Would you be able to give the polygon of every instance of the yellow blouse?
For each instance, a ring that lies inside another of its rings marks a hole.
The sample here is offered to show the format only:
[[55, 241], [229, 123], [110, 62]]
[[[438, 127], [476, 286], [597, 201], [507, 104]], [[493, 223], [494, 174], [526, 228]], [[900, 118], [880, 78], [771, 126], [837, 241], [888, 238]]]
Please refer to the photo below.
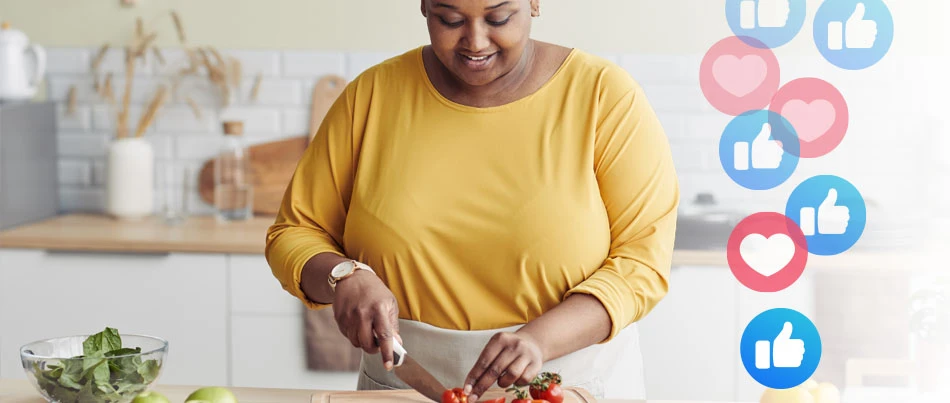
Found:
[[283, 288], [313, 309], [327, 307], [308, 300], [300, 288], [301, 268], [316, 253], [333, 252], [371, 265], [398, 301], [400, 317], [454, 330], [492, 329], [525, 323], [545, 313], [574, 292], [590, 294], [602, 301], [612, 321], [611, 339], [626, 326], [646, 315], [668, 291], [679, 189], [667, 138], [641, 87], [625, 71], [609, 61], [575, 49], [548, 82], [533, 94], [502, 106], [478, 108], [452, 102], [440, 94], [428, 79], [419, 47], [368, 69], [349, 84], [329, 111], [290, 181], [279, 213], [266, 238], [266, 259]]

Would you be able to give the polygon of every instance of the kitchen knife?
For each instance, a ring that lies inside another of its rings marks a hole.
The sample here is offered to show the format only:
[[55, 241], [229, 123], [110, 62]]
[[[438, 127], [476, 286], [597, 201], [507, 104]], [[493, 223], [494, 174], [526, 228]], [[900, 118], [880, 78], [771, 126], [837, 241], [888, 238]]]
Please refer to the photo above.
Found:
[[394, 366], [393, 370], [397, 376], [401, 380], [423, 395], [436, 402], [440, 402], [443, 393], [446, 389], [439, 381], [410, 356], [394, 336], [393, 340]]

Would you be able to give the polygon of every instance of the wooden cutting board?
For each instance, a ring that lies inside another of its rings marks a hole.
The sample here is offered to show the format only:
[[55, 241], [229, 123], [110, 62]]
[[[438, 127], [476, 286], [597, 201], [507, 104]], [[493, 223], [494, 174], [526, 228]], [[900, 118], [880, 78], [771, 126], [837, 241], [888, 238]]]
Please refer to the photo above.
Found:
[[[433, 402], [414, 390], [384, 391], [338, 391], [324, 392], [313, 394], [311, 398], [311, 403], [355, 403], [359, 402], [374, 403], [431, 403]], [[564, 396], [564, 403], [594, 403], [598, 401], [584, 389], [572, 387], [563, 388]], [[508, 393], [501, 389], [490, 389], [479, 401], [489, 400], [500, 397], [506, 397], [506, 403], [510, 403], [514, 397], [514, 393]]]
[[[250, 180], [253, 185], [253, 212], [259, 215], [276, 215], [278, 211], [288, 184], [297, 166], [299, 160], [308, 147], [311, 138], [317, 130], [330, 107], [345, 88], [346, 80], [338, 75], [330, 75], [322, 77], [313, 87], [309, 131], [301, 136], [256, 145], [248, 147], [250, 166]], [[208, 159], [201, 168], [198, 180], [198, 189], [201, 199], [210, 205], [214, 206], [214, 159]]]

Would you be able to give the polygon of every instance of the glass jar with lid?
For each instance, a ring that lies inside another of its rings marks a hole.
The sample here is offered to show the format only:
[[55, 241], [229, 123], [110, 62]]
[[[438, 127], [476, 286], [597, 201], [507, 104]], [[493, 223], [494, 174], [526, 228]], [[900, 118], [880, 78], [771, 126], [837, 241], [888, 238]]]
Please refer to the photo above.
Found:
[[251, 180], [250, 164], [247, 145], [244, 137], [243, 122], [239, 121], [228, 120], [223, 122], [224, 137], [221, 151], [216, 158], [215, 169], [214, 202], [216, 216], [219, 222], [242, 221], [250, 219], [253, 215], [253, 184]]

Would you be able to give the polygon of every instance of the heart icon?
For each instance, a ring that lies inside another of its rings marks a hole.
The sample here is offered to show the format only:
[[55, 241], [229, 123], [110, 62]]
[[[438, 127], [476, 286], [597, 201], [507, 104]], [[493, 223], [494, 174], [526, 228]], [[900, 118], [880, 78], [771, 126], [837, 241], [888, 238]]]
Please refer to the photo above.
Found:
[[759, 55], [746, 55], [740, 59], [733, 55], [723, 55], [716, 59], [713, 65], [712, 70], [715, 81], [725, 90], [735, 96], [739, 97], [743, 97], [749, 94], [755, 90], [765, 81], [767, 74], [767, 64]]
[[834, 106], [828, 101], [821, 98], [810, 103], [806, 103], [801, 100], [795, 99], [787, 102], [783, 107], [780, 114], [787, 119], [792, 125], [800, 139], [805, 142], [811, 142], [825, 134], [832, 126], [835, 122], [836, 116], [836, 112]]
[[767, 238], [760, 234], [749, 234], [741, 241], [739, 249], [740, 255], [747, 265], [760, 274], [767, 277], [771, 276], [783, 269], [791, 260], [795, 253], [795, 246], [792, 239], [788, 235], [781, 233], [776, 233]]

